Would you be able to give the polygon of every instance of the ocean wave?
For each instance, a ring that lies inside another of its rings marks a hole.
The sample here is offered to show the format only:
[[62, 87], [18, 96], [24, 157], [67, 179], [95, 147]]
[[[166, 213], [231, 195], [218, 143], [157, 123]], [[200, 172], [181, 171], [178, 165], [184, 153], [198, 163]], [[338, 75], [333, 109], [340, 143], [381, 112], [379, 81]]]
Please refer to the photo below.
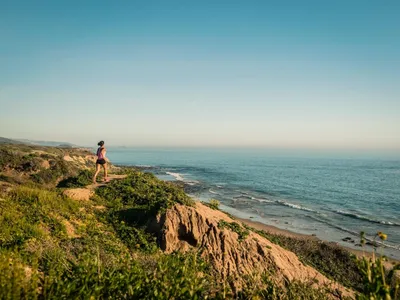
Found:
[[398, 223], [387, 221], [373, 219], [369, 217], [365, 216], [359, 215], [355, 213], [348, 212], [340, 210], [336, 210], [335, 212], [339, 214], [353, 218], [370, 222], [375, 223], [386, 225], [395, 226], [400, 226], [400, 224]]
[[200, 183], [199, 181], [192, 180], [190, 181], [185, 181], [184, 180], [185, 184], [193, 186], [194, 185], [196, 185]]
[[301, 205], [291, 203], [279, 200], [277, 201], [276, 202], [282, 205], [290, 207], [296, 209], [312, 212], [316, 212], [315, 210], [301, 206]]
[[267, 203], [275, 203], [276, 201], [266, 199], [262, 198], [259, 198], [253, 197], [253, 199], [259, 202], [264, 203], [262, 202]]
[[211, 189], [209, 189], [209, 192], [213, 194], [220, 195], [220, 194], [216, 192]]
[[183, 174], [171, 172], [167, 172], [165, 173], [172, 176], [178, 181], [184, 181], [184, 179], [182, 175]]
[[238, 196], [234, 196], [231, 198], [236, 199], [245, 198], [251, 200], [255, 199], [254, 198], [253, 196], [247, 194], [243, 194]]

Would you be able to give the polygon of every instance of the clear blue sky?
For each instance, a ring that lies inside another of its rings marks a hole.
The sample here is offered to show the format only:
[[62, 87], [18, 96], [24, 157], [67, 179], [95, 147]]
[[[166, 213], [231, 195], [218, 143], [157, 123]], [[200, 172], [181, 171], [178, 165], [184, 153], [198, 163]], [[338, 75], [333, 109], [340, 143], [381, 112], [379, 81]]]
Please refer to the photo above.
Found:
[[258, 146], [288, 148], [400, 149], [400, 1], [123, 1], [0, 1], [0, 136], [31, 139], [68, 141], [85, 145], [96, 144], [100, 138], [112, 145], [210, 146]]

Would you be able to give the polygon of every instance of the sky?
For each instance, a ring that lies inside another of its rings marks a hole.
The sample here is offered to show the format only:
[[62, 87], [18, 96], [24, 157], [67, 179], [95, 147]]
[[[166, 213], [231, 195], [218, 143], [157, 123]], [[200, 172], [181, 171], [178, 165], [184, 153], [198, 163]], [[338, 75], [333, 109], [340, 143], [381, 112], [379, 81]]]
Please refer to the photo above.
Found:
[[84, 145], [96, 145], [99, 140], [105, 140], [107, 145], [144, 146], [206, 146], [332, 149], [365, 149], [400, 150], [400, 6], [400, 1], [250, 1], [73, 1], [0, 1], [0, 137], [63, 141]]

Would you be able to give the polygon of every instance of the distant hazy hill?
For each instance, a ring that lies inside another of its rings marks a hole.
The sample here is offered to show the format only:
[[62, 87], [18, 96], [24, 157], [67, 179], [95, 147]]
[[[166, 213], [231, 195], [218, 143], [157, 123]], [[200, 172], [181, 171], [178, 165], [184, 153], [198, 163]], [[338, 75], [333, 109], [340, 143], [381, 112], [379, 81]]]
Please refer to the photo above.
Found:
[[48, 141], [40, 141], [25, 139], [12, 139], [1, 137], [0, 138], [0, 144], [23, 144], [32, 145], [45, 146], [62, 147], [69, 148], [74, 147], [78, 147], [78, 146], [71, 143], [66, 142]]
[[1, 137], [0, 138], [0, 144], [24, 144], [20, 141], [19, 141], [7, 138]]
[[71, 143], [66, 142], [50, 141], [41, 141], [25, 139], [16, 139], [16, 141], [26, 144], [29, 144], [43, 146], [64, 147], [78, 147], [78, 146]]

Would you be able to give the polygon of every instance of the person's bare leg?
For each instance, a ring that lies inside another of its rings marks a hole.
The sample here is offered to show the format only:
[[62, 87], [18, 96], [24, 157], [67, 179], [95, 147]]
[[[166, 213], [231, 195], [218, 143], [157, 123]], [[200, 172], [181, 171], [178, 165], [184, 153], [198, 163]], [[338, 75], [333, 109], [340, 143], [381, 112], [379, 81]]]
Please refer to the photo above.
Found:
[[108, 181], [108, 175], [107, 168], [107, 164], [103, 164], [104, 174], [104, 181]]
[[100, 164], [96, 164], [96, 171], [93, 178], [93, 182], [94, 184], [97, 183], [96, 178], [98, 174], [100, 171]]

